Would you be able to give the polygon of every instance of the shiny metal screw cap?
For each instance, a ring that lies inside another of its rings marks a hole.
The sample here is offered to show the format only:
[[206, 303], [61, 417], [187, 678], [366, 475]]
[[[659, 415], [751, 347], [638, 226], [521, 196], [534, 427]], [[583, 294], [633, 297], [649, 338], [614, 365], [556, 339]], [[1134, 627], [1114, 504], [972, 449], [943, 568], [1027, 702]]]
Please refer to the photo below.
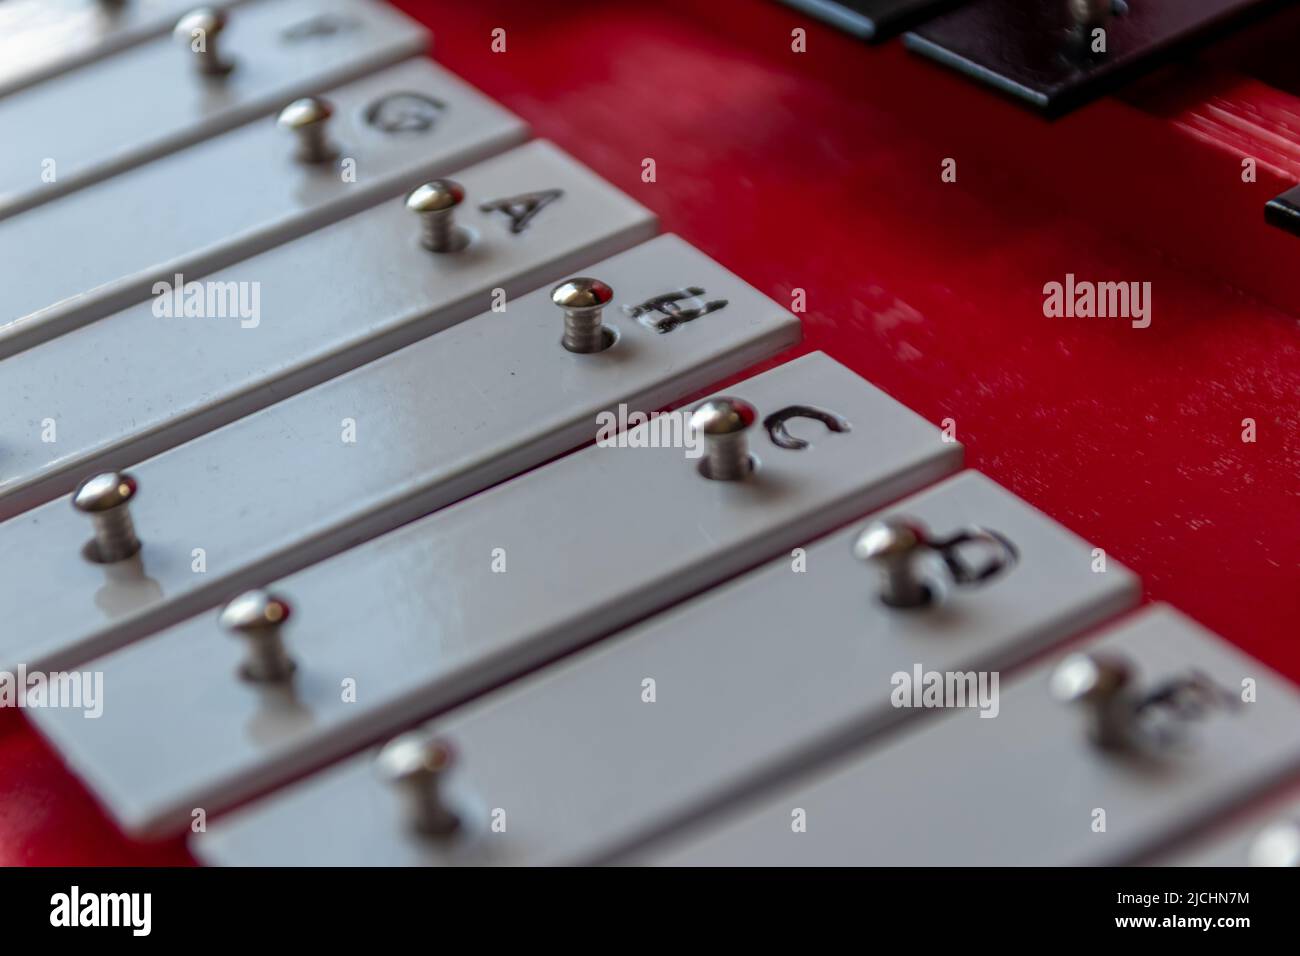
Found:
[[1078, 25], [1082, 27], [1089, 27], [1101, 25], [1110, 17], [1114, 10], [1113, 0], [1067, 0], [1071, 18]]
[[464, 201], [465, 195], [464, 188], [454, 181], [447, 179], [439, 179], [424, 184], [416, 188], [409, 196], [407, 202], [408, 208], [418, 213], [440, 212], [454, 209]]
[[1058, 664], [1049, 681], [1052, 695], [1062, 702], [1081, 705], [1086, 708], [1090, 736], [1099, 745], [1113, 748], [1127, 746], [1134, 738], [1134, 673], [1128, 661], [1116, 656], [1099, 653], [1071, 654]]
[[328, 122], [333, 114], [333, 109], [329, 102], [319, 97], [305, 97], [294, 101], [282, 109], [277, 118], [277, 126], [293, 133], [298, 139], [297, 159], [302, 162], [312, 164], [327, 162], [337, 156], [337, 150], [328, 138]]
[[432, 836], [446, 836], [459, 828], [459, 819], [444, 803], [441, 785], [455, 762], [455, 752], [449, 742], [416, 730], [395, 738], [385, 745], [376, 759], [376, 767], [381, 776], [397, 789], [404, 803], [408, 824], [418, 832]]
[[573, 277], [559, 284], [552, 291], [552, 300], [564, 313], [564, 328], [562, 343], [565, 349], [577, 353], [593, 353], [602, 351], [612, 344], [612, 337], [604, 326], [602, 318], [603, 308], [611, 302], [614, 294], [612, 288], [601, 280], [590, 277]]
[[248, 653], [240, 669], [241, 676], [250, 681], [262, 683], [276, 683], [286, 681], [295, 670], [295, 664], [286, 652], [281, 634], [281, 628], [291, 615], [291, 607], [283, 598], [262, 590], [251, 590], [240, 595], [226, 605], [219, 617], [221, 627], [246, 640]]
[[222, 9], [214, 7], [199, 7], [184, 15], [177, 23], [174, 29], [174, 36], [188, 47], [193, 52], [196, 65], [200, 73], [210, 76], [219, 76], [229, 73], [233, 65], [220, 56], [220, 36], [228, 22], [226, 13]]
[[93, 476], [82, 483], [73, 494], [73, 503], [76, 508], [85, 513], [96, 513], [105, 512], [125, 505], [133, 499], [139, 487], [133, 477], [125, 473], [109, 472]]
[[855, 539], [852, 550], [855, 557], [863, 561], [890, 561], [910, 556], [926, 545], [927, 531], [920, 525], [902, 518], [887, 518], [871, 522]]
[[130, 557], [139, 551], [141, 544], [136, 535], [129, 509], [129, 502], [135, 497], [138, 487], [134, 478], [126, 473], [108, 472], [93, 476], [79, 485], [72, 497], [73, 508], [91, 517], [94, 529], [94, 539], [91, 548], [95, 560], [102, 563], [113, 563]]
[[1274, 824], [1261, 831], [1251, 844], [1248, 854], [1248, 859], [1251, 866], [1260, 867], [1279, 867], [1300, 868], [1300, 820], [1287, 820]]
[[884, 603], [894, 607], [918, 607], [929, 603], [931, 599], [930, 591], [922, 576], [918, 559], [929, 550], [928, 531], [920, 524], [901, 517], [890, 517], [872, 521], [853, 539], [852, 552], [855, 558], [877, 568], [881, 576], [880, 596]]
[[1053, 672], [1050, 685], [1053, 693], [1060, 701], [1073, 703], [1108, 699], [1131, 685], [1133, 675], [1129, 664], [1120, 658], [1098, 654], [1073, 654], [1063, 660]]
[[422, 246], [436, 253], [446, 253], [459, 251], [467, 245], [467, 235], [455, 225], [454, 210], [462, 204], [465, 198], [465, 189], [458, 183], [449, 179], [438, 179], [423, 184], [410, 193], [406, 201], [407, 208], [421, 217], [422, 227]]
[[690, 427], [704, 436], [705, 454], [700, 470], [708, 479], [728, 481], [743, 480], [753, 469], [753, 462], [748, 452], [747, 435], [757, 418], [755, 407], [742, 399], [719, 397], [705, 402], [694, 409], [689, 421]]

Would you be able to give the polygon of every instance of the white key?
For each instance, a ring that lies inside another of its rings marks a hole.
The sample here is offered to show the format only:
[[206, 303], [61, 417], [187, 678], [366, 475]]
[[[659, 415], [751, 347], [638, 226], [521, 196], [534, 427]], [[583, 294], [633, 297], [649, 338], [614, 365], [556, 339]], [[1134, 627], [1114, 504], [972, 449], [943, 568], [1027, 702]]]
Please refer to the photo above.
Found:
[[[212, 833], [213, 857], [225, 863], [412, 865], [476, 863], [553, 865], [598, 862], [633, 843], [730, 802], [753, 789], [845, 748], [921, 711], [891, 707], [892, 677], [922, 661], [927, 669], [966, 671], [1003, 666], [1137, 601], [1137, 578], [1115, 564], [1104, 575], [1091, 572], [1092, 548], [977, 472], [966, 472], [887, 510], [925, 522], [937, 535], [984, 524], [1012, 541], [1020, 559], [980, 587], [956, 587], [944, 603], [924, 609], [894, 609], [875, 599], [876, 576], [850, 553], [862, 522], [806, 548], [802, 573], [789, 555], [444, 717], [428, 729], [450, 741], [459, 757], [449, 804], [505, 809], [508, 829], [471, 844], [426, 839], [404, 828], [388, 784], [373, 771], [371, 754], [363, 754], [325, 783], [265, 801], [262, 809]], [[80, 737], [98, 732], [93, 721], [64, 721]], [[466, 829], [489, 830], [489, 819], [465, 819]]]
[[[336, 112], [331, 122], [345, 162], [307, 165], [296, 160], [293, 138], [270, 120], [250, 124], [0, 222], [0, 257], [7, 279], [0, 287], [0, 358], [147, 298], [155, 281], [171, 281], [176, 272], [197, 277], [337, 220], [428, 179], [496, 153], [524, 139], [525, 124], [447, 72], [427, 60], [411, 60], [328, 92]], [[390, 132], [371, 121], [369, 111], [386, 102], [391, 107], [376, 114], [386, 129], [398, 112], [413, 119], [405, 131]], [[420, 130], [416, 115], [426, 117], [433, 124]]]
[[[3, 0], [0, 4], [0, 97], [127, 48], [151, 37], [169, 33], [182, 15], [199, 5], [195, 0], [128, 0], [122, 3], [111, 0]], [[245, 0], [226, 0], [220, 5], [229, 10]]]
[[[613, 286], [620, 302], [634, 302], [694, 282], [730, 305], [664, 336], [623, 318], [614, 321], [623, 337], [614, 348], [592, 355], [570, 353], [559, 344], [563, 323], [548, 286], [510, 303], [506, 313], [486, 313], [130, 468], [141, 489], [130, 509], [143, 548], [133, 559], [96, 565], [80, 555], [92, 524], [63, 497], [0, 525], [0, 607], [7, 608], [0, 661], [51, 665], [84, 659], [217, 604], [243, 588], [270, 580], [390, 530], [592, 439], [598, 412], [626, 403], [634, 409], [657, 409], [798, 340], [798, 323], [792, 315], [675, 237], [663, 237], [586, 269]], [[195, 549], [202, 549], [205, 571], [194, 571]]]
[[[1239, 702], [1246, 680], [1255, 682], [1256, 700], [1188, 722], [1189, 739], [1183, 749], [1157, 754], [1105, 750], [1088, 740], [1079, 707], [1056, 700], [1050, 687], [1056, 661], [1033, 668], [1002, 693], [1000, 717], [986, 721], [969, 712], [945, 715], [858, 758], [794, 784], [702, 831], [638, 856], [638, 861], [672, 865], [1117, 865], [1131, 862], [1176, 836], [1211, 819], [1287, 771], [1300, 767], [1300, 696], [1283, 679], [1170, 608], [1157, 605], [1077, 649], [1119, 654], [1136, 664], [1138, 681], [1144, 689], [1201, 672], [1229, 698]], [[806, 833], [791, 830], [797, 810], [805, 813]]]
[[[819, 352], [728, 388], [766, 415], [797, 402], [831, 410], [851, 422], [853, 430], [830, 435], [819, 425], [803, 431], [813, 444], [802, 452], [776, 448], [763, 433], [752, 438], [758, 473], [741, 482], [707, 480], [680, 447], [591, 447], [273, 585], [291, 601], [297, 616], [286, 636], [298, 667], [291, 687], [249, 685], [235, 674], [242, 648], [208, 613], [88, 667], [104, 671], [105, 693], [118, 695], [99, 720], [51, 718], [42, 722], [120, 821], [134, 832], [181, 827], [196, 805], [212, 811], [441, 709], [700, 590], [957, 466], [961, 450], [922, 420]], [[140, 735], [161, 722], [170, 726], [166, 738], [142, 748]], [[131, 703], [141, 682], [149, 682], [152, 713]], [[347, 681], [355, 681], [356, 702], [343, 701]], [[705, 318], [663, 338], [683, 335]]]
[[[370, 0], [270, 0], [230, 10], [227, 28], [208, 40], [234, 68], [220, 77], [205, 76], [194, 65], [195, 54], [169, 33], [0, 100], [0, 128], [6, 131], [5, 149], [0, 152], [0, 218], [12, 215], [276, 111], [297, 97], [319, 93], [425, 51], [430, 41], [426, 31], [393, 8]], [[332, 32], [311, 27], [325, 16], [341, 25]]]
[[[536, 141], [454, 174], [467, 193], [455, 219], [476, 236], [473, 245], [459, 254], [434, 254], [420, 245], [420, 224], [401, 196], [205, 277], [201, 289], [234, 289], [247, 309], [222, 317], [184, 317], [173, 292], [199, 276], [171, 282], [164, 294], [33, 348], [5, 363], [4, 378], [12, 398], [0, 412], [0, 520], [71, 490], [84, 476], [139, 461], [492, 307], [496, 288], [513, 297], [654, 235], [654, 216], [548, 143]], [[481, 201], [556, 188], [563, 193], [516, 233], [503, 213], [479, 209]]]

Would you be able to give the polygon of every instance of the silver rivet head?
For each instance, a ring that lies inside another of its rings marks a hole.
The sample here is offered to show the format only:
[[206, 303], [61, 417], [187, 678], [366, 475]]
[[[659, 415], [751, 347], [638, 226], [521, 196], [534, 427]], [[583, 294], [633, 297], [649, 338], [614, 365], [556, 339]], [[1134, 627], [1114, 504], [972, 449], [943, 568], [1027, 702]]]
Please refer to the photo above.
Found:
[[284, 108], [277, 117], [279, 127], [296, 131], [323, 123], [333, 115], [333, 109], [327, 101], [318, 97], [305, 97], [294, 101]]
[[703, 402], [694, 409], [689, 420], [690, 427], [705, 437], [705, 455], [700, 466], [701, 473], [709, 479], [729, 481], [742, 480], [753, 470], [753, 462], [748, 452], [748, 433], [757, 419], [756, 408], [742, 399], [720, 397]]
[[250, 681], [272, 683], [285, 681], [294, 671], [295, 666], [285, 649], [280, 629], [291, 616], [291, 607], [282, 597], [260, 590], [253, 590], [240, 595], [224, 607], [218, 621], [224, 629], [246, 640], [248, 653], [240, 669], [241, 676]]
[[1279, 867], [1300, 868], [1300, 820], [1287, 820], [1270, 826], [1260, 832], [1251, 844], [1248, 854], [1249, 865], [1257, 867]]
[[559, 284], [552, 291], [552, 300], [564, 313], [564, 329], [562, 344], [568, 351], [581, 354], [599, 352], [609, 347], [613, 341], [612, 334], [603, 326], [602, 309], [611, 302], [614, 294], [612, 288], [601, 280], [590, 277], [573, 277]]
[[126, 559], [138, 552], [141, 545], [136, 535], [128, 504], [136, 495], [138, 486], [134, 478], [127, 473], [109, 472], [96, 475], [83, 482], [73, 494], [72, 503], [77, 510], [92, 517], [94, 537], [87, 552], [88, 556], [99, 563], [112, 563]]
[[448, 742], [439, 738], [431, 738], [421, 733], [410, 733], [396, 738], [384, 746], [378, 758], [378, 763], [381, 773], [392, 782], [401, 782], [415, 778], [424, 779], [437, 776], [450, 769], [454, 762], [454, 750]]
[[1114, 10], [1114, 0], [1068, 0], [1068, 7], [1072, 18], [1077, 25], [1086, 27], [1099, 25], [1103, 23], [1110, 17]]
[[746, 432], [756, 420], [756, 411], [752, 405], [742, 400], [724, 397], [704, 402], [693, 411], [690, 421], [692, 427], [706, 435], [731, 435]]
[[443, 795], [443, 782], [455, 762], [455, 751], [447, 740], [417, 731], [399, 736], [384, 746], [377, 757], [376, 764], [379, 774], [397, 789], [404, 803], [408, 824], [419, 833], [432, 836], [446, 836], [459, 827], [459, 818], [446, 806]]
[[465, 200], [465, 189], [458, 183], [449, 179], [438, 179], [421, 185], [409, 194], [406, 201], [407, 208], [421, 217], [422, 226], [422, 246], [436, 253], [447, 253], [461, 251], [468, 243], [468, 235], [455, 224], [454, 212]]
[[1109, 699], [1129, 686], [1132, 681], [1132, 672], [1127, 662], [1119, 658], [1097, 654], [1073, 654], [1063, 660], [1053, 672], [1050, 684], [1053, 695], [1062, 702], [1077, 703]]
[[213, 7], [201, 7], [187, 13], [178, 21], [174, 29], [174, 36], [188, 47], [193, 54], [197, 69], [204, 75], [219, 76], [230, 72], [232, 64], [221, 58], [219, 38], [227, 23], [227, 15], [222, 9]]
[[902, 519], [892, 518], [871, 522], [854, 540], [853, 555], [864, 562], [892, 561], [913, 556], [926, 543], [926, 532], [919, 524]]
[[437, 212], [451, 210], [463, 203], [465, 196], [464, 188], [454, 181], [447, 179], [439, 179], [424, 184], [416, 188], [407, 199], [407, 207], [417, 213]]
[[333, 114], [333, 109], [329, 102], [319, 97], [305, 97], [294, 101], [282, 109], [277, 118], [277, 126], [296, 135], [298, 142], [297, 160], [311, 164], [327, 162], [337, 156], [337, 150], [330, 141], [328, 135], [328, 122]]
[[220, 34], [228, 22], [227, 16], [222, 9], [211, 7], [201, 7], [190, 11], [181, 17], [175, 28], [175, 33], [178, 38], [189, 41], [195, 32], [206, 34], [207, 38]]
[[287, 602], [264, 591], [256, 590], [244, 593], [229, 603], [222, 611], [221, 622], [224, 627], [242, 634], [249, 634], [277, 630], [291, 617], [291, 609]]
[[1071, 654], [1061, 661], [1053, 671], [1049, 683], [1050, 691], [1059, 701], [1084, 707], [1089, 735], [1097, 745], [1109, 748], [1126, 748], [1137, 742], [1137, 729], [1134, 722], [1136, 697], [1132, 667], [1125, 659], [1103, 653]]
[[77, 489], [73, 498], [74, 506], [79, 510], [86, 513], [95, 513], [107, 511], [124, 505], [133, 499], [139, 487], [134, 478], [128, 474], [112, 472], [97, 475], [84, 481]]
[[927, 530], [920, 524], [901, 517], [890, 517], [872, 521], [855, 538], [852, 547], [853, 557], [878, 569], [880, 576], [880, 597], [883, 602], [893, 607], [918, 607], [931, 603], [931, 592], [923, 577], [919, 558], [929, 551]]
[[585, 309], [600, 308], [606, 305], [613, 299], [613, 289], [599, 279], [587, 277], [575, 277], [556, 286], [552, 293], [552, 300], [558, 306], [565, 309]]

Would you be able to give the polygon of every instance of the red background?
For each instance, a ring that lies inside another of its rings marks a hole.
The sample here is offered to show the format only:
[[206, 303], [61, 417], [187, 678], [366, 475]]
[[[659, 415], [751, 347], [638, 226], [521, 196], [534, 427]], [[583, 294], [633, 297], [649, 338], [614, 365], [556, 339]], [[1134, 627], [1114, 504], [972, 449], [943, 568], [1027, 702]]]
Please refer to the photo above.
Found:
[[[665, 230], [678, 233], [781, 303], [806, 289], [805, 343], [798, 351], [823, 349], [935, 423], [953, 417], [970, 466], [980, 469], [1141, 574], [1149, 598], [1168, 601], [1290, 677], [1300, 680], [1300, 512], [1296, 261], [1300, 240], [1263, 225], [1262, 204], [1299, 177], [1294, 99], [1233, 72], [1199, 70], [1195, 89], [1175, 70], [1051, 125], [890, 44], [870, 49], [787, 8], [758, 0], [538, 3], [533, 0], [401, 1], [400, 6], [433, 27], [437, 58], [658, 214]], [[0, 714], [0, 864], [187, 862], [180, 841], [139, 847], [124, 841], [18, 714]], [[1069, 273], [1100, 281], [1151, 281], [1154, 324], [1140, 331], [1121, 320], [1044, 318], [1042, 286]], [[1261, 158], [1259, 182], [1240, 181], [1242, 151]], [[939, 181], [944, 157], [957, 159], [958, 183]], [[791, 52], [791, 29], [807, 29], [807, 53]], [[507, 31], [507, 53], [491, 53], [491, 30]], [[1242, 443], [1242, 419], [1257, 421], [1258, 442]], [[656, 160], [657, 182], [640, 181], [645, 157]]]

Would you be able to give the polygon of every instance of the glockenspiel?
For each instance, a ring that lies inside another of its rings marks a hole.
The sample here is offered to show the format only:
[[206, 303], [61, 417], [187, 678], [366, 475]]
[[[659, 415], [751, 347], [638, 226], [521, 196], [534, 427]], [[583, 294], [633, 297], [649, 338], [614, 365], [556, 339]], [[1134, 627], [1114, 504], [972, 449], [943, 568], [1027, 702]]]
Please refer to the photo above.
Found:
[[[168, 0], [4, 0], [0, 29], [0, 704], [23, 714], [0, 728], [1, 799], [52, 805], [47, 822], [0, 813], [3, 862], [196, 862], [215, 866], [385, 865], [934, 866], [1297, 865], [1300, 704], [1292, 629], [1300, 568], [1294, 507], [1296, 296], [1277, 266], [1295, 253], [1284, 183], [1300, 177], [1300, 146], [1270, 140], [1294, 92], [1281, 65], [1233, 80], [1270, 31], [1231, 32], [1266, 10], [1248, 0], [1069, 5], [1012, 19], [990, 46], [1002, 0], [614, 4], [542, 11], [520, 0], [475, 5], [357, 0], [255, 0], [198, 8]], [[1123, 149], [1105, 137], [1140, 139], [1143, 163], [1182, 160], [1207, 182], [1194, 202], [1141, 167], [1106, 191], [1097, 181]], [[1196, 100], [1185, 84], [1188, 57], [1210, 57], [1220, 86]], [[1211, 130], [1204, 101], [1255, 126]], [[1218, 255], [1218, 202], [1237, 245]]]

